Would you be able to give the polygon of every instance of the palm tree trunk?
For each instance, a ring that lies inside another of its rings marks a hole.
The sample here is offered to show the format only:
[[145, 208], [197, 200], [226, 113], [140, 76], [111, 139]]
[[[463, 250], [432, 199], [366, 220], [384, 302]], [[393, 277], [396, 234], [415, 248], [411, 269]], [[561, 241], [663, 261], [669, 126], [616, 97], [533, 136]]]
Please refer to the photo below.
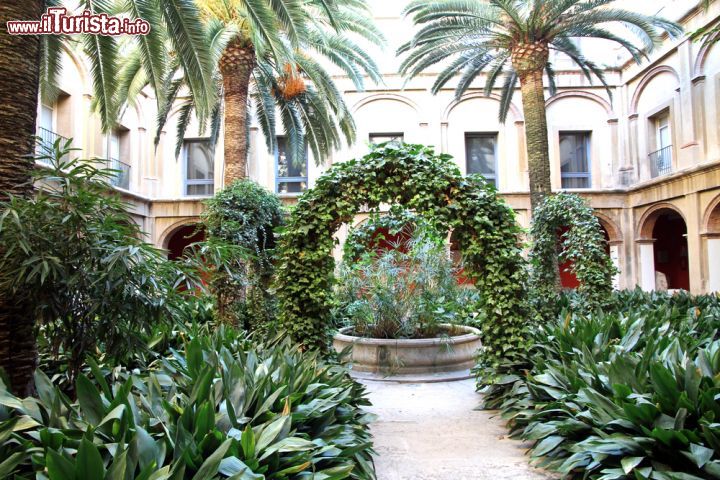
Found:
[[[543, 74], [549, 58], [549, 48], [545, 42], [539, 42], [519, 45], [514, 48], [512, 54], [512, 64], [519, 77], [521, 89], [525, 126], [531, 208], [533, 213], [545, 197], [552, 194], [548, 134], [544, 88]], [[558, 260], [556, 255], [552, 260], [554, 267], [556, 289], [561, 288]]]
[[532, 211], [536, 208], [544, 197], [552, 193], [546, 112], [545, 104], [543, 78], [543, 70], [534, 70], [523, 75], [520, 80], [524, 115], [529, 175], [530, 196]]
[[247, 118], [248, 110], [248, 97], [250, 77], [256, 64], [256, 59], [253, 45], [239, 38], [230, 42], [226, 48], [220, 60], [219, 65], [223, 80], [224, 92], [224, 185], [228, 186], [235, 180], [245, 178], [247, 174], [248, 132]]
[[[8, 20], [39, 20], [45, 3], [41, 0], [5, 0], [0, 5], [0, 98], [4, 99], [0, 114], [0, 202], [7, 200], [9, 195], [22, 196], [31, 194], [32, 188], [30, 173], [34, 165], [33, 159], [26, 156], [33, 152], [38, 95], [40, 48], [40, 39], [36, 36], [14, 36], [7, 33], [6, 26]], [[34, 393], [33, 373], [37, 363], [37, 354], [33, 318], [25, 307], [9, 296], [0, 292], [0, 366], [7, 374], [12, 391], [19, 396], [26, 396]]]

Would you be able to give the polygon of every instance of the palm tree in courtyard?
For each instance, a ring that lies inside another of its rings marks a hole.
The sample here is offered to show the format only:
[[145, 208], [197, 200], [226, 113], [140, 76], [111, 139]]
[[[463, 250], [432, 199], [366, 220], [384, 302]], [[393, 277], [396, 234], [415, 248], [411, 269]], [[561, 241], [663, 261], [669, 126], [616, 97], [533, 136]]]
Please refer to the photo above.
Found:
[[[90, 62], [93, 92], [93, 108], [99, 115], [103, 132], [107, 133], [115, 127], [123, 101], [118, 95], [119, 58], [123, 45], [115, 37], [91, 35], [67, 36], [46, 35], [40, 36], [13, 36], [8, 34], [6, 25], [8, 20], [38, 20], [47, 7], [67, 5], [70, 14], [78, 8], [97, 14], [124, 15], [132, 19], [141, 18], [151, 24], [150, 35], [134, 37], [146, 76], [157, 92], [165, 77], [168, 43], [172, 46], [176, 61], [193, 74], [194, 90], [198, 92], [197, 105], [201, 110], [213, 103], [208, 51], [203, 41], [203, 30], [198, 19], [192, 23], [190, 16], [194, 11], [190, 0], [124, 0], [84, 0], [66, 3], [60, 0], [8, 0], [0, 3], [0, 95], [7, 100], [0, 111], [0, 202], [7, 200], [7, 195], [29, 195], [33, 188], [29, 178], [35, 161], [29, 156], [34, 150], [38, 92], [47, 103], [52, 103], [57, 95], [57, 80], [60, 72], [63, 49], [81, 49]], [[12, 390], [20, 396], [34, 391], [33, 374], [37, 360], [33, 311], [0, 291], [0, 368], [8, 375]], [[168, 35], [166, 25], [174, 27]]]
[[550, 96], [555, 93], [555, 78], [549, 51], [560, 52], [570, 58], [591, 82], [595, 76], [610, 92], [601, 68], [583, 55], [576, 41], [583, 38], [605, 39], [620, 45], [638, 64], [659, 42], [664, 31], [675, 37], [682, 32], [677, 24], [658, 17], [645, 15], [613, 7], [614, 0], [490, 0], [486, 2], [467, 0], [417, 0], [404, 9], [420, 28], [411, 41], [400, 47], [399, 54], [408, 53], [401, 66], [401, 72], [411, 79], [430, 67], [440, 64], [444, 66], [432, 87], [432, 92], [437, 93], [454, 77], [459, 76], [455, 90], [456, 97], [460, 97], [482, 73], [486, 73], [484, 91], [488, 96], [502, 77], [500, 120], [504, 122], [516, 87], [519, 82], [522, 97], [528, 156], [531, 203], [533, 210], [545, 195], [551, 194], [550, 169], [544, 89], [546, 76]]
[[[367, 14], [362, 1], [351, 4], [338, 5], [332, 26], [324, 19], [318, 21], [316, 16], [307, 20], [303, 42], [296, 47], [285, 37], [279, 39], [284, 54], [280, 57], [268, 49], [255, 54], [253, 68], [240, 96], [245, 99], [237, 105], [238, 95], [229, 95], [225, 86], [227, 82], [221, 68], [221, 60], [232, 44], [236, 31], [233, 25], [213, 18], [208, 20], [205, 33], [213, 64], [218, 65], [213, 74], [217, 93], [208, 120], [198, 116], [192, 86], [188, 80], [189, 75], [175, 62], [169, 69], [164, 97], [164, 105], [160, 110], [158, 132], [162, 131], [171, 110], [179, 105], [176, 154], [179, 154], [186, 131], [194, 115], [199, 119], [201, 131], [209, 124], [211, 144], [216, 144], [224, 111], [240, 108], [244, 114], [231, 120], [226, 113], [224, 142], [226, 150], [241, 151], [240, 156], [230, 161], [226, 160], [225, 184], [244, 176], [246, 167], [249, 108], [255, 114], [271, 152], [276, 149], [276, 124], [281, 124], [287, 139], [289, 158], [299, 160], [304, 158], [306, 146], [316, 159], [322, 160], [341, 145], [343, 139], [350, 144], [356, 138], [354, 121], [341, 93], [327, 69], [319, 60], [323, 58], [343, 71], [359, 90], [364, 90], [364, 76], [378, 83], [381, 79], [378, 68], [372, 59], [344, 33], [349, 30], [373, 44], [381, 44], [384, 39]], [[135, 77], [144, 75], [139, 62], [129, 62], [120, 74], [122, 85], [139, 84]], [[239, 118], [243, 120], [240, 126], [227, 124]], [[228, 167], [239, 159], [241, 164]], [[128, 94], [131, 101], [135, 94]]]
[[[23, 196], [31, 193], [30, 172], [35, 162], [28, 156], [33, 151], [38, 94], [39, 63], [41, 46], [39, 37], [8, 35], [6, 27], [9, 20], [39, 19], [44, 7], [43, 0], [9, 0], [0, 3], [0, 98], [4, 99], [0, 114], [0, 202], [7, 201], [10, 195]], [[12, 390], [20, 396], [32, 393], [32, 376], [36, 362], [34, 330], [24, 307], [0, 292], [0, 369], [4, 370]]]
[[[341, 2], [333, 0], [197, 0], [196, 4], [204, 21], [206, 45], [210, 52], [217, 101], [209, 108], [209, 117], [204, 117], [197, 104], [198, 94], [191, 79], [197, 73], [180, 68], [180, 76], [171, 70], [166, 83], [165, 108], [161, 109], [160, 124], [164, 124], [171, 106], [183, 92], [189, 92], [181, 111], [178, 140], [182, 141], [185, 129], [194, 112], [203, 126], [209, 121], [214, 130], [211, 136], [216, 139], [220, 121], [224, 115], [224, 139], [225, 185], [245, 176], [247, 167], [249, 104], [254, 105], [270, 149], [275, 149], [275, 110], [278, 109], [293, 151], [300, 153], [306, 141], [317, 158], [322, 158], [339, 145], [338, 131], [342, 131], [348, 141], [354, 140], [354, 126], [349, 112], [331, 77], [312, 55], [319, 54], [341, 69], [362, 89], [364, 74], [378, 82], [380, 78], [378, 68], [369, 56], [344, 34], [352, 32], [373, 43], [381, 43], [382, 36], [370, 20], [364, 0]], [[296, 159], [302, 155], [290, 155]]]

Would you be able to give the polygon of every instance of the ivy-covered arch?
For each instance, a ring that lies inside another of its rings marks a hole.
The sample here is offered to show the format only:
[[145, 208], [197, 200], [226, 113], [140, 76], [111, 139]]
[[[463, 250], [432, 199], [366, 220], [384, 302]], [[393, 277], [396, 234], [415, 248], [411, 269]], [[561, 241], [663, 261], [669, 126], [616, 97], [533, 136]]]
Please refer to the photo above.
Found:
[[[594, 214], [592, 208], [578, 195], [561, 192], [545, 199], [533, 213], [533, 219], [531, 228], [532, 246], [530, 257], [532, 268], [530, 285], [533, 292], [532, 297], [540, 304], [535, 307], [543, 314], [548, 313], [559, 294], [558, 288], [559, 284], [557, 267], [552, 258], [559, 258], [560, 262], [571, 261], [570, 271], [577, 277], [579, 284], [577, 290], [581, 304], [576, 305], [586, 311], [602, 306], [609, 300], [613, 288], [612, 279], [616, 270], [605, 248], [606, 242], [599, 219]], [[569, 228], [558, 239], [558, 231], [565, 227]]]
[[436, 155], [432, 149], [424, 146], [390, 142], [378, 146], [361, 160], [353, 160], [335, 165], [318, 179], [314, 188], [302, 195], [292, 213], [280, 240], [280, 257], [276, 286], [280, 307], [280, 321], [293, 338], [311, 348], [328, 348], [329, 312], [333, 302], [334, 262], [332, 252], [335, 242], [333, 236], [343, 223], [349, 223], [358, 211], [376, 211], [381, 203], [400, 205], [421, 215], [435, 227], [446, 231], [452, 229], [458, 232], [459, 246], [464, 255], [468, 275], [473, 279], [481, 297], [479, 308], [485, 313], [487, 320], [482, 328], [485, 363], [495, 363], [501, 358], [514, 359], [526, 348], [525, 325], [529, 316], [526, 294], [526, 264], [521, 254], [519, 236], [521, 232], [512, 209], [496, 196], [494, 189], [480, 177], [464, 177], [448, 155]]

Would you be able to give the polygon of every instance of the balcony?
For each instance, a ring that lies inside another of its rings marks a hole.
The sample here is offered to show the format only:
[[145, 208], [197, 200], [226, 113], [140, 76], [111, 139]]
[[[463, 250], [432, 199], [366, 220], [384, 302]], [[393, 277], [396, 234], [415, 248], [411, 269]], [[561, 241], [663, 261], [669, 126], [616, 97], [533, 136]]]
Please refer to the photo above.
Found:
[[660, 176], [666, 175], [672, 172], [672, 144], [649, 154], [650, 167], [653, 178]]
[[113, 170], [115, 174], [110, 180], [110, 184], [114, 186], [125, 190], [129, 190], [131, 166], [117, 159], [111, 159], [113, 158], [107, 160], [107, 168]]
[[[37, 131], [37, 135], [40, 139], [41, 144], [48, 148], [52, 148], [56, 141], [60, 139], [62, 147], [69, 139], [57, 133], [42, 127], [38, 127]], [[47, 152], [39, 144], [36, 148], [36, 155], [47, 155]], [[38, 163], [49, 166], [50, 164], [48, 159], [37, 159]]]

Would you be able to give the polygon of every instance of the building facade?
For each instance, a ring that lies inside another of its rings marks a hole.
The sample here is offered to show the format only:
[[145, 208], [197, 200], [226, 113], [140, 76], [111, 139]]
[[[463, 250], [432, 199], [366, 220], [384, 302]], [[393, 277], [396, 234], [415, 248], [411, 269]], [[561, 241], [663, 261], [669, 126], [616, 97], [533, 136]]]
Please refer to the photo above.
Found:
[[[720, 290], [720, 41], [706, 46], [687, 37], [668, 39], [639, 67], [612, 45], [592, 41], [581, 44], [587, 56], [605, 65], [612, 96], [601, 86], [590, 83], [565, 57], [552, 58], [557, 75], [558, 93], [546, 98], [553, 188], [582, 194], [594, 208], [608, 236], [611, 256], [621, 272], [616, 280], [618, 288], [685, 289], [697, 294]], [[307, 158], [303, 167], [288, 160], [281, 135], [278, 151], [268, 152], [258, 126], [251, 125], [248, 176], [291, 203], [332, 164], [364, 155], [371, 144], [390, 139], [433, 145], [440, 152], [451, 154], [463, 173], [483, 173], [518, 214], [518, 221], [526, 228], [530, 220], [524, 123], [519, 90], [504, 125], [498, 121], [499, 94], [483, 96], [483, 77], [460, 99], [455, 98], [452, 84], [434, 96], [429, 91], [437, 72], [430, 71], [407, 83], [397, 72], [400, 61], [393, 52], [413, 35], [411, 20], [401, 17], [403, 2], [370, 1], [376, 21], [389, 40], [384, 48], [369, 48], [384, 73], [383, 85], [369, 84], [362, 93], [340, 74], [335, 75], [357, 123], [357, 142], [334, 153], [323, 164]], [[163, 130], [156, 132], [156, 102], [149, 90], [125, 109], [118, 129], [110, 135], [101, 134], [99, 120], [91, 112], [92, 92], [87, 64], [80, 55], [66, 51], [59, 86], [61, 94], [55, 104], [38, 106], [38, 134], [44, 138], [71, 137], [80, 157], [101, 157], [121, 172], [114, 185], [135, 207], [134, 215], [153, 243], [177, 255], [203, 210], [203, 200], [222, 187], [222, 139], [212, 155], [208, 141], [193, 124], [176, 157], [177, 106]], [[625, 1], [622, 6], [664, 16], [679, 22], [690, 32], [720, 20], [720, 2], [713, 2], [707, 11], [689, 0]], [[339, 232], [341, 239], [347, 234], [348, 225]]]

